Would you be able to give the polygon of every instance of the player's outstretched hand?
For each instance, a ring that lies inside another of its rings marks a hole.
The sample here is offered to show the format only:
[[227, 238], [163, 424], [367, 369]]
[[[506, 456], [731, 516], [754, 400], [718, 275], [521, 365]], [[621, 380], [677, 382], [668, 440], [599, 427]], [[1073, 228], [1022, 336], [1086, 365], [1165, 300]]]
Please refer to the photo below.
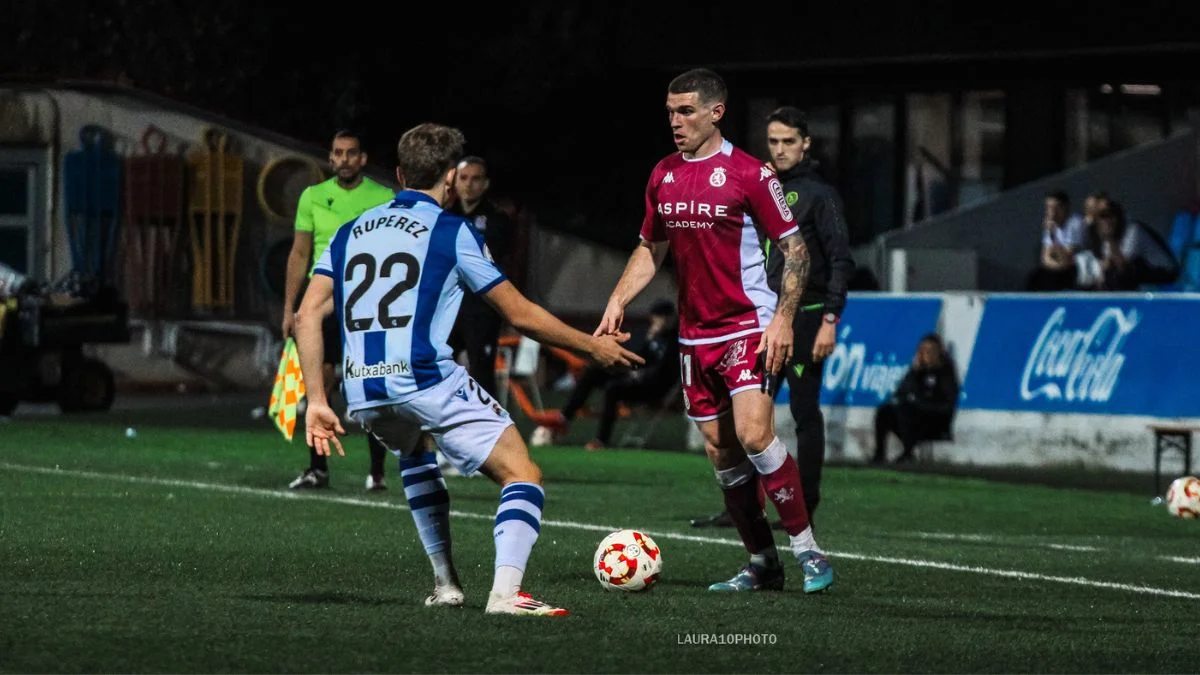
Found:
[[336, 448], [339, 455], [344, 456], [344, 451], [337, 434], [346, 434], [336, 413], [326, 404], [313, 403], [311, 399], [306, 412], [306, 440], [308, 445], [316, 450], [318, 455], [331, 456], [331, 445]]
[[615, 334], [619, 332], [623, 321], [624, 310], [618, 303], [610, 301], [607, 306], [600, 324], [592, 335], [598, 337], [604, 335]]
[[793, 343], [793, 332], [790, 322], [780, 319], [781, 315], [776, 314], [762, 335], [759, 346], [754, 354], [759, 355], [764, 355], [764, 364], [767, 374], [776, 375], [787, 363], [791, 359]]
[[633, 367], [644, 365], [645, 361], [641, 356], [622, 347], [621, 344], [629, 340], [630, 333], [616, 333], [599, 336], [593, 336], [590, 352], [591, 358], [604, 367], [620, 366], [627, 367]]

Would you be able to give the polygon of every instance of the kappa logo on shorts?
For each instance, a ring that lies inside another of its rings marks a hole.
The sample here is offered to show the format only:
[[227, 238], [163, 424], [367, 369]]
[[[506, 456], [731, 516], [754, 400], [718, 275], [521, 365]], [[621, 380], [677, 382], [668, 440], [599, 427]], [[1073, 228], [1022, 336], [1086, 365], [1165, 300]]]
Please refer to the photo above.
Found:
[[736, 382], [740, 383], [741, 382], [753, 380], [754, 376], [750, 370], [742, 370], [738, 377], [737, 376]]
[[683, 403], [685, 407], [685, 410], [690, 410], [690, 400], [686, 391], [683, 391], [682, 394], [683, 399]]
[[717, 370], [722, 373], [727, 372], [738, 366], [745, 365], [748, 346], [746, 339], [741, 339], [732, 343], [727, 350], [721, 361], [717, 366]]

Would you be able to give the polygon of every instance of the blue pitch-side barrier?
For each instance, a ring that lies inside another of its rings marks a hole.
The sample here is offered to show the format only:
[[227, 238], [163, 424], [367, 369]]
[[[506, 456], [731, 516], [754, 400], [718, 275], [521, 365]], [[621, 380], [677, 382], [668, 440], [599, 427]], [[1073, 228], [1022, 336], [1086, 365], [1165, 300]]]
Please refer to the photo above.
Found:
[[[984, 303], [973, 345], [965, 355], [966, 369], [959, 409], [1024, 412], [1200, 418], [1200, 295], [1081, 295], [978, 296]], [[825, 363], [821, 403], [832, 406], [873, 407], [888, 399], [908, 368], [921, 335], [935, 330], [944, 311], [951, 311], [939, 296], [851, 296], [839, 328], [839, 345]], [[779, 403], [787, 404], [787, 392], [781, 392]]]

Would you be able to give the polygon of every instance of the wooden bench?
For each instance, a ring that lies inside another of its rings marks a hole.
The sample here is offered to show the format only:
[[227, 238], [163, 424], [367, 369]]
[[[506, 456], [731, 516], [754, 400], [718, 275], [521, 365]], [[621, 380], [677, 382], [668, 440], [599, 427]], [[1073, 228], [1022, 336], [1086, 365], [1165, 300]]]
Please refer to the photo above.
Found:
[[1181, 453], [1184, 461], [1184, 475], [1189, 475], [1191, 471], [1192, 451], [1192, 433], [1200, 430], [1200, 425], [1191, 425], [1163, 423], [1164, 424], [1151, 424], [1146, 427], [1155, 434], [1154, 462], [1155, 466], [1154, 481], [1154, 495], [1164, 495], [1161, 485], [1161, 462], [1163, 453], [1169, 450]]

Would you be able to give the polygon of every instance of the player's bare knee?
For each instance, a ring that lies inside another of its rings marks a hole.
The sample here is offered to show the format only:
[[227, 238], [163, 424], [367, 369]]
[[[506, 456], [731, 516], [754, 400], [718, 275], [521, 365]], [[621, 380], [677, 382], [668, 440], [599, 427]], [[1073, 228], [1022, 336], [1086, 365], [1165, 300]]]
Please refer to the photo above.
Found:
[[755, 428], [744, 431], [739, 431], [739, 440], [746, 453], [751, 454], [757, 454], [765, 450], [775, 438], [774, 430], [766, 427], [762, 428]]
[[746, 455], [744, 450], [739, 445], [735, 444], [710, 445], [706, 443], [706, 452], [713, 467], [718, 470], [724, 470], [738, 466], [746, 460]]
[[527, 482], [541, 484], [542, 476], [541, 470], [533, 461], [523, 440], [513, 427], [509, 426], [501, 435], [492, 451], [480, 470], [498, 484], [504, 485], [513, 482]]

